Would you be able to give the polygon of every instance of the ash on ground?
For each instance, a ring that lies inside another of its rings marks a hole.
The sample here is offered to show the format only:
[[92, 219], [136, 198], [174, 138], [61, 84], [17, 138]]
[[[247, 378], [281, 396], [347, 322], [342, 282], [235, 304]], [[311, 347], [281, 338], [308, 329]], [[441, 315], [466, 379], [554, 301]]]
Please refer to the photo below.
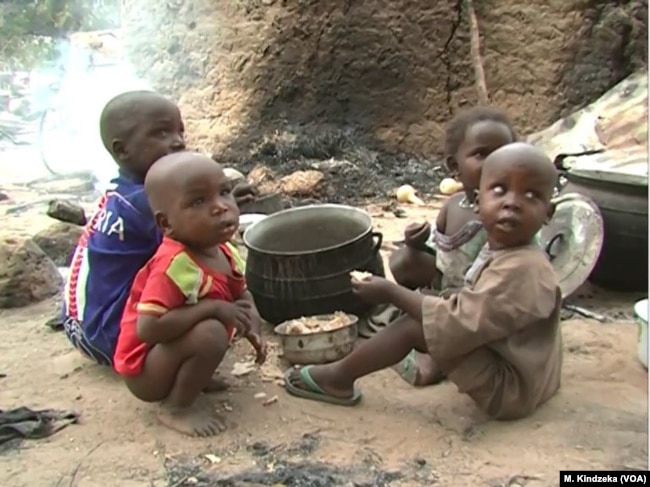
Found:
[[[437, 476], [426, 461], [422, 459], [416, 459], [398, 469], [387, 469], [382, 467], [381, 457], [370, 449], [365, 448], [363, 457], [355, 464], [344, 466], [328, 464], [317, 460], [317, 452], [320, 445], [320, 436], [316, 433], [306, 433], [299, 441], [289, 444], [270, 445], [262, 442], [255, 443], [248, 447], [246, 452], [255, 466], [250, 468], [234, 472], [209, 464], [205, 458], [211, 455], [200, 456], [196, 458], [178, 457], [166, 457], [165, 464], [168, 487], [252, 487], [256, 486], [295, 487], [396, 487], [401, 485], [422, 486], [431, 486], [437, 482]], [[237, 453], [231, 450], [218, 453], [224, 458]]]
[[447, 175], [442, 158], [432, 159], [405, 153], [391, 153], [374, 148], [360, 131], [352, 129], [313, 127], [280, 127], [273, 135], [267, 135], [256, 141], [252, 141], [245, 151], [240, 147], [233, 147], [231, 151], [213, 155], [215, 160], [246, 173], [256, 166], [263, 165], [272, 170], [278, 178], [287, 176], [297, 171], [314, 170], [322, 172], [326, 180], [325, 190], [298, 201], [292, 200], [292, 204], [300, 204], [322, 202], [357, 205], [384, 201], [393, 194], [396, 188], [404, 184], [414, 185], [422, 196], [428, 197], [437, 194], [440, 181]]

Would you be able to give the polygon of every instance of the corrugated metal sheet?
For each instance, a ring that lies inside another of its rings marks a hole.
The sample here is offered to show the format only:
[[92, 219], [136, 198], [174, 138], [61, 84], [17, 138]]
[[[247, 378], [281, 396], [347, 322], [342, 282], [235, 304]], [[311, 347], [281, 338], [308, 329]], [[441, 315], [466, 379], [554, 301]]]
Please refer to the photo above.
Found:
[[591, 150], [605, 149], [603, 153], [566, 159], [564, 164], [573, 169], [584, 171], [601, 171], [632, 176], [640, 183], [647, 184], [648, 172], [648, 73], [644, 71], [633, 75], [621, 82], [595, 102], [569, 116], [559, 120], [549, 127], [528, 137], [528, 142], [536, 145], [546, 151], [551, 158], [559, 154], [576, 153]]

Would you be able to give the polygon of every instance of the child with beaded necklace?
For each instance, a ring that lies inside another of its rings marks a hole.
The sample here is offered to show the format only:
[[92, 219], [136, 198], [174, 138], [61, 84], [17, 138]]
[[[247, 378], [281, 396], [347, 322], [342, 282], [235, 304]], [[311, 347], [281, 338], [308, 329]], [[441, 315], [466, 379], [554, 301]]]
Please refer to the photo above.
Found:
[[[465, 273], [487, 241], [487, 236], [475, 210], [475, 196], [480, 181], [482, 162], [495, 150], [516, 140], [516, 135], [511, 122], [503, 112], [493, 107], [474, 107], [458, 113], [448, 125], [445, 138], [446, 165], [452, 176], [458, 178], [463, 185], [463, 191], [451, 196], [440, 210], [433, 230], [430, 223], [413, 223], [407, 226], [404, 233], [405, 246], [390, 257], [390, 270], [397, 283], [411, 289], [422, 289], [424, 293], [439, 292], [447, 293], [462, 286]], [[443, 378], [428, 356], [414, 351], [393, 368], [408, 382], [417, 386], [432, 385]], [[393, 306], [386, 306], [368, 320], [371, 328], [384, 326], [396, 319], [402, 313]]]

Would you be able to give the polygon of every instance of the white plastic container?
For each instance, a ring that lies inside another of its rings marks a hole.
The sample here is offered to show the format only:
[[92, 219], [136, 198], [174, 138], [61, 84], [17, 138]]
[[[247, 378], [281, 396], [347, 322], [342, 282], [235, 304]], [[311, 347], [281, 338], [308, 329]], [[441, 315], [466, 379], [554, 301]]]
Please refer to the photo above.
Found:
[[239, 218], [239, 229], [240, 233], [244, 233], [250, 226], [268, 217], [264, 214], [251, 213], [249, 214], [241, 214]]
[[634, 307], [634, 312], [635, 318], [639, 327], [638, 340], [638, 349], [637, 351], [639, 359], [646, 369], [648, 368], [648, 299], [644, 299], [636, 303]]

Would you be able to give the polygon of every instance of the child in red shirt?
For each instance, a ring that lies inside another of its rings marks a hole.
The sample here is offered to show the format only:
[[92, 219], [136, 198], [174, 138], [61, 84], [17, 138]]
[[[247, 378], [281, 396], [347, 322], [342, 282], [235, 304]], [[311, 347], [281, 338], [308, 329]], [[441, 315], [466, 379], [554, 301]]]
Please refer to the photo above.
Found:
[[133, 283], [122, 319], [114, 360], [114, 368], [124, 379], [129, 390], [139, 399], [149, 402], [161, 402], [159, 419], [166, 426], [191, 436], [211, 436], [225, 429], [223, 422], [200, 395], [209, 385], [235, 334], [245, 336], [256, 349], [259, 364], [265, 360], [266, 350], [259, 334], [260, 317], [227, 243], [237, 230], [239, 213], [232, 192], [232, 185], [219, 164], [205, 156], [187, 152], [179, 152], [163, 157], [153, 165], [146, 175], [145, 190], [157, 224], [165, 236], [156, 253], [138, 273]]

